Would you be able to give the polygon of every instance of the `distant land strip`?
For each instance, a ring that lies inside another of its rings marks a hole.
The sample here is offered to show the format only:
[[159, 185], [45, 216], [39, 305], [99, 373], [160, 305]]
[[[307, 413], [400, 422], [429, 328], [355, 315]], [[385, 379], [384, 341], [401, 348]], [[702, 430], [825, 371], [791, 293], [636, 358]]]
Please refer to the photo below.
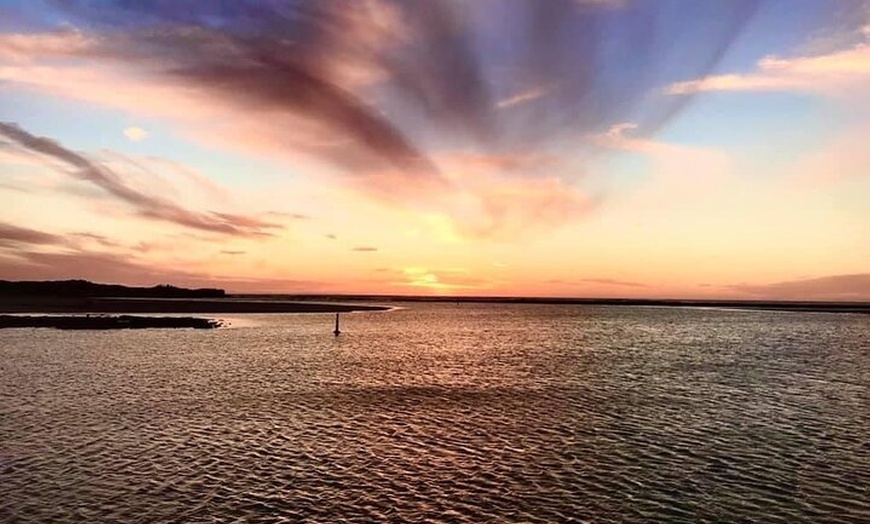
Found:
[[182, 299], [89, 297], [85, 298], [50, 297], [0, 297], [0, 312], [7, 313], [126, 313], [130, 314], [161, 313], [237, 314], [242, 313], [322, 313], [364, 311], [384, 311], [390, 309], [388, 306], [306, 302], [267, 300], [246, 300], [230, 298], [222, 299]]
[[870, 302], [769, 300], [722, 300], [520, 297], [490, 296], [439, 296], [348, 294], [227, 294], [224, 290], [212, 288], [188, 289], [167, 285], [148, 287], [134, 287], [111, 284], [100, 284], [82, 280], [48, 281], [0, 281], [0, 313], [279, 313], [319, 313], [365, 311], [384, 311], [392, 308], [380, 304], [421, 302], [614, 306], [684, 307], [805, 312], [852, 313], [870, 314]]
[[447, 296], [363, 295], [319, 295], [295, 294], [293, 295], [230, 295], [240, 299], [256, 298], [263, 299], [311, 301], [326, 302], [378, 302], [383, 303], [404, 302], [509, 304], [623, 306], [678, 307], [711, 308], [804, 312], [853, 313], [870, 314], [870, 302], [797, 301], [753, 300], [704, 300], [682, 299], [634, 299], [612, 298], [555, 298], [551, 297]]
[[365, 311], [385, 311], [391, 307], [376, 305], [340, 304], [333, 300], [327, 302], [278, 300], [261, 297], [242, 298], [228, 296], [224, 290], [212, 288], [189, 289], [166, 285], [147, 287], [135, 287], [113, 284], [103, 284], [82, 280], [44, 281], [0, 281], [0, 313], [124, 313], [129, 314], [168, 313], [206, 313], [210, 314], [271, 313], [323, 313]]

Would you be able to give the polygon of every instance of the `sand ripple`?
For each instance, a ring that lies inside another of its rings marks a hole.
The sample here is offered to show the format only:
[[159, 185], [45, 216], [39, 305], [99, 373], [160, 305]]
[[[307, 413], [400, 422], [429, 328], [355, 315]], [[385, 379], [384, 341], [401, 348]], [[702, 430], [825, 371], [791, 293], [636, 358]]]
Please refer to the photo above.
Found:
[[870, 325], [865, 317], [826, 314], [534, 306], [425, 305], [387, 314], [350, 314], [343, 324], [346, 334], [334, 341], [328, 316], [250, 316], [241, 328], [215, 331], [72, 333], [13, 329], [0, 334], [0, 520], [7, 522], [600, 522], [870, 522]]

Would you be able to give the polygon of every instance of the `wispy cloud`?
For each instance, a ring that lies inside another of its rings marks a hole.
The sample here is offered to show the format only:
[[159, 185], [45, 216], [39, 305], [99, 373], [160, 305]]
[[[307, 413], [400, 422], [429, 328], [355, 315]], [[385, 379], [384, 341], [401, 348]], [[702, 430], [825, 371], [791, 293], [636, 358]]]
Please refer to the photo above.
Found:
[[870, 300], [870, 273], [835, 275], [807, 279], [786, 281], [767, 284], [738, 284], [730, 287], [735, 290], [759, 298], [795, 300], [826, 300], [865, 301]]
[[187, 195], [201, 193], [209, 199], [222, 204], [229, 204], [232, 200], [232, 194], [228, 189], [216, 182], [204, 173], [185, 164], [161, 157], [153, 156], [135, 158], [137, 162], [144, 164], [143, 169], [152, 175], [158, 172], [163, 174], [168, 178], [173, 178], [176, 182], [180, 180], [185, 182], [190, 186]]
[[464, 197], [463, 203], [454, 210], [451, 219], [457, 231], [464, 236], [478, 239], [511, 240], [524, 238], [546, 229], [565, 225], [588, 213], [598, 205], [597, 199], [556, 177], [535, 178], [507, 177], [491, 175], [464, 182], [460, 192]]
[[672, 84], [665, 91], [671, 95], [691, 95], [703, 92], [720, 91], [752, 92], [775, 91], [795, 91], [836, 95], [850, 94], [858, 90], [865, 92], [870, 86], [870, 35], [862, 29], [859, 42], [848, 47], [811, 55], [788, 58], [769, 56], [759, 61], [755, 71], [742, 74], [729, 74], [709, 76]]
[[442, 154], [436, 160], [443, 174], [443, 183], [413, 186], [402, 184], [402, 173], [380, 172], [355, 189], [368, 193], [369, 197], [411, 213], [439, 232], [438, 236], [446, 241], [488, 240], [502, 242], [516, 241], [566, 225], [591, 213], [600, 203], [601, 195], [586, 191], [570, 178], [580, 178], [573, 163], [562, 157], [540, 153], [492, 155], [468, 154]]
[[120, 243], [103, 235], [87, 232], [76, 232], [68, 235], [74, 239], [92, 243], [107, 248], [118, 248], [122, 246]]
[[301, 213], [280, 212], [276, 211], [269, 211], [263, 215], [274, 217], [279, 219], [302, 220], [310, 220], [312, 217], [308, 215]]
[[[443, 172], [435, 146], [445, 139], [466, 141], [488, 156], [522, 148], [545, 150], [572, 134], [589, 132], [624, 118], [662, 81], [656, 72], [675, 68], [692, 78], [707, 75], [752, 17], [761, 0], [694, 3], [690, 10], [672, 3], [595, 0], [525, 0], [489, 2], [306, 1], [280, 4], [242, 0], [230, 3], [182, 2], [62, 3], [71, 22], [88, 31], [65, 30], [31, 35], [0, 33], [0, 79], [22, 87], [103, 104], [139, 114], [155, 115], [179, 121], [190, 136], [226, 146], [296, 160], [300, 155], [334, 167], [367, 195], [381, 194], [413, 206], [431, 193], [430, 207], [457, 184], [457, 178]], [[643, 136], [653, 132], [685, 107], [688, 97], [671, 97], [650, 106], [639, 123]], [[508, 203], [502, 190], [476, 192], [482, 208], [498, 211]], [[519, 173], [515, 187], [540, 188], [533, 173]], [[484, 41], [516, 51], [496, 57], [479, 48]], [[509, 12], [510, 27], [493, 30], [493, 13]], [[563, 188], [574, 188], [578, 179], [567, 172], [556, 177]], [[597, 37], [605, 31], [626, 45], [604, 46]], [[602, 7], [624, 6], [617, 20], [601, 15]], [[497, 215], [535, 220], [536, 213], [505, 211]], [[409, 197], [419, 186], [447, 188]], [[516, 93], [501, 99], [498, 93]]]
[[742, 75], [734, 74], [714, 76], [673, 84], [667, 90], [668, 94], [677, 95], [694, 94], [706, 91], [797, 91], [831, 93], [842, 93], [870, 81], [870, 46], [859, 47], [829, 55], [789, 59], [770, 57], [760, 61], [756, 72]]
[[496, 107], [500, 109], [504, 109], [535, 100], [544, 96], [551, 90], [547, 87], [536, 87], [500, 100], [496, 103]]
[[55, 235], [32, 229], [21, 227], [11, 224], [0, 222], [0, 247], [15, 247], [23, 244], [32, 245], [55, 245], [64, 244], [66, 240], [61, 236]]
[[589, 288], [589, 284], [597, 285], [601, 285], [609, 287], [615, 287], [644, 288], [650, 287], [646, 284], [638, 282], [621, 280], [608, 278], [594, 278], [566, 279], [558, 278], [546, 281], [547, 284], [560, 286]]
[[112, 250], [126, 250], [127, 248], [121, 243], [103, 235], [90, 232], [73, 232], [61, 234], [51, 233], [4, 222], [0, 222], [0, 249], [5, 250], [13, 254], [19, 251], [26, 251], [37, 247], [44, 248], [57, 248], [63, 250], [83, 250], [95, 246]]
[[34, 135], [11, 123], [0, 123], [0, 138], [22, 149], [60, 163], [66, 168], [65, 172], [76, 179], [88, 182], [101, 189], [110, 195], [134, 208], [139, 216], [163, 221], [190, 228], [216, 233], [241, 236], [257, 236], [270, 235], [269, 231], [281, 226], [252, 217], [218, 212], [199, 212], [187, 209], [162, 197], [147, 194], [135, 189], [125, 181], [123, 177], [105, 165], [82, 154], [63, 147], [57, 142], [47, 138]]
[[581, 280], [581, 282], [587, 283], [609, 285], [627, 287], [647, 287], [649, 285], [637, 282], [628, 281], [606, 278], [586, 278]]
[[356, 247], [352, 248], [352, 251], [357, 252], [377, 252], [378, 248], [377, 247], [365, 246], [358, 246], [360, 247]]

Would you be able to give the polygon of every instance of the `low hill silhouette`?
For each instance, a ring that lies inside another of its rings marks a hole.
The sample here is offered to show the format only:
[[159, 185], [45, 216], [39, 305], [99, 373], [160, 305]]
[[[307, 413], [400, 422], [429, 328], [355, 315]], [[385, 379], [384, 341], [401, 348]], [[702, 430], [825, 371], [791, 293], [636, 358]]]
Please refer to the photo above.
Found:
[[135, 287], [113, 284], [101, 284], [83, 280], [43, 281], [10, 281], [0, 280], [0, 296], [29, 296], [52, 297], [122, 297], [141, 298], [221, 298], [226, 296], [225, 290], [210, 288], [189, 289], [177, 287], [170, 285], [159, 285], [151, 287]]

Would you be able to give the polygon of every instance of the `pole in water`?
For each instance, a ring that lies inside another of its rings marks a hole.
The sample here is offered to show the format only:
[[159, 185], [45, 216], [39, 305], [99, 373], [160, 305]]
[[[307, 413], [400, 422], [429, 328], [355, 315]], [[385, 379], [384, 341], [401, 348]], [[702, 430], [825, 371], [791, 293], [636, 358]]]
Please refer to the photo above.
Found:
[[340, 313], [337, 312], [335, 318], [335, 327], [334, 332], [333, 332], [336, 337], [340, 335], [341, 332], [339, 326], [339, 317]]

